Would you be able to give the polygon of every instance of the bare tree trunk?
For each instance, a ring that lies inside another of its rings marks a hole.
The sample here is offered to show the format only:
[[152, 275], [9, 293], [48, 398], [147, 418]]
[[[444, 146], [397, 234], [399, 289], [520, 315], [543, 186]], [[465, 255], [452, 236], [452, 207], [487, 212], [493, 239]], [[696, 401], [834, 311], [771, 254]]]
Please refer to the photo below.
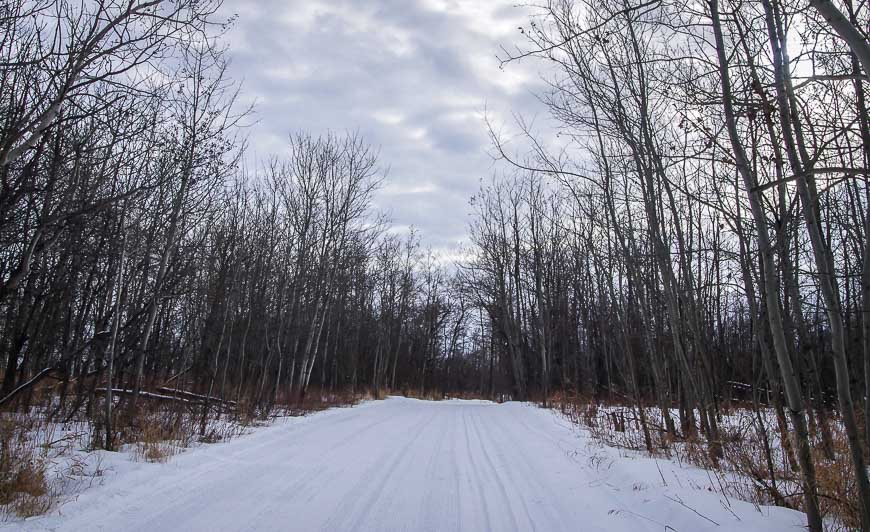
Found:
[[126, 233], [122, 228], [122, 241], [116, 281], [116, 297], [112, 330], [106, 361], [105, 426], [105, 448], [110, 451], [114, 450], [113, 433], [113, 384], [115, 351], [121, 319], [121, 309], [123, 302], [123, 296], [125, 292], [124, 281], [124, 263], [126, 259]]
[[[818, 212], [819, 200], [814, 182], [809, 181], [807, 172], [810, 168], [809, 159], [803, 148], [802, 131], [791, 93], [790, 75], [787, 70], [789, 62], [780, 25], [780, 17], [770, 0], [761, 0], [765, 10], [769, 39], [773, 54], [775, 83], [780, 121], [789, 162], [795, 177], [798, 193], [801, 199], [803, 216], [809, 235], [821, 291], [830, 328], [837, 395], [857, 483], [863, 528], [870, 530], [870, 485], [861, 438], [858, 431], [851, 391], [842, 308], [832, 254], [823, 235]], [[813, 2], [817, 9], [834, 6], [827, 1]]]
[[776, 275], [773, 250], [770, 242], [757, 181], [752, 173], [739, 136], [731, 100], [732, 93], [724, 40], [719, 14], [718, 0], [709, 1], [720, 76], [724, 115], [732, 149], [737, 167], [748, 193], [750, 206], [755, 224], [758, 243], [763, 262], [762, 275], [765, 286], [768, 322], [788, 401], [801, 468], [808, 527], [814, 532], [821, 532], [823, 527], [819, 508], [815, 470], [807, 430], [800, 384], [793, 368], [786, 340], [778, 297], [780, 292]]

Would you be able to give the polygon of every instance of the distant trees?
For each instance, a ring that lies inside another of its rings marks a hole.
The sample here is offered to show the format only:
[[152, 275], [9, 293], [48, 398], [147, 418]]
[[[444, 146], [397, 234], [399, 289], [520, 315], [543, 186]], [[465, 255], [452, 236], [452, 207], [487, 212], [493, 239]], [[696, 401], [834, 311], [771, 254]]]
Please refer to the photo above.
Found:
[[417, 235], [392, 233], [385, 218], [372, 210], [372, 197], [384, 177], [375, 151], [357, 134], [291, 135], [286, 152], [249, 171], [241, 165], [243, 148], [238, 125], [248, 111], [236, 105], [237, 84], [228, 78], [220, 35], [226, 23], [214, 19], [218, 2], [115, 1], [83, 2], [20, 0], [0, 6], [0, 361], [3, 365], [0, 407], [25, 410], [46, 398], [50, 417], [63, 420], [87, 414], [102, 424], [106, 449], [115, 446], [114, 434], [136, 424], [136, 414], [154, 400], [196, 400], [201, 433], [209, 418], [233, 405], [238, 413], [267, 414], [276, 403], [287, 405], [303, 398], [310, 388], [363, 391], [470, 389], [465, 340], [470, 308], [440, 260], [422, 252]]

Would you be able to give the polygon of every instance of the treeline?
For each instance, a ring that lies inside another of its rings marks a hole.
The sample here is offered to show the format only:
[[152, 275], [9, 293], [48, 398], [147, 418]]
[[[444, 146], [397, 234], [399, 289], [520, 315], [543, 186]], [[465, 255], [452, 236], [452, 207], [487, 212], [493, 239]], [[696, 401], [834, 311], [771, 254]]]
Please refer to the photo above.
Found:
[[239, 88], [226, 74], [226, 50], [220, 39], [229, 22], [216, 18], [217, 1], [120, 0], [93, 2], [17, 0], [0, 6], [0, 361], [2, 365], [1, 408], [27, 412], [38, 406], [51, 420], [93, 418], [105, 434], [104, 446], [113, 448], [116, 434], [136, 424], [137, 412], [163, 400], [197, 406], [204, 433], [207, 419], [231, 408], [238, 414], [266, 415], [273, 407], [298, 404], [312, 385], [323, 391], [379, 394], [383, 388], [425, 394], [476, 387], [468, 381], [474, 359], [465, 356], [469, 308], [441, 259], [422, 249], [417, 235], [392, 232], [387, 220], [372, 209], [372, 196], [384, 177], [376, 152], [357, 134], [289, 135], [286, 152], [266, 161], [244, 163], [244, 135], [248, 112], [235, 101]]
[[465, 270], [469, 286], [487, 313], [489, 330], [517, 397], [559, 389], [639, 405], [657, 405], [665, 432], [682, 437], [703, 436], [713, 460], [723, 452], [719, 424], [722, 405], [731, 398], [772, 402], [787, 451], [800, 469], [809, 529], [821, 531], [815, 460], [808, 431], [819, 434], [826, 459], [832, 459], [830, 417], [835, 414], [847, 437], [840, 460], [851, 460], [850, 484], [863, 529], [870, 530], [870, 499], [866, 463], [870, 431], [870, 398], [870, 182], [870, 127], [868, 123], [868, 5], [849, 2], [766, 0], [755, 2], [704, 1], [598, 2], [558, 0], [546, 2], [523, 29], [525, 43], [503, 52], [504, 62], [539, 60], [552, 75], [542, 97], [558, 127], [554, 136], [519, 122], [502, 135], [492, 127], [494, 146], [515, 172], [485, 185], [474, 199], [473, 259]]

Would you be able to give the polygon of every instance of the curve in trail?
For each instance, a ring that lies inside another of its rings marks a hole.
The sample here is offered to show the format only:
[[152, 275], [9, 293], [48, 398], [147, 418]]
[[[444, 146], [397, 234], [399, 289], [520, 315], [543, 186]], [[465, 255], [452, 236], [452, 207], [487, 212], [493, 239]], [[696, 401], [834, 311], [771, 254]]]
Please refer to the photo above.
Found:
[[[430, 402], [391, 397], [346, 409], [336, 409], [264, 428], [229, 442], [197, 448], [174, 458], [169, 464], [143, 464], [108, 477], [104, 485], [89, 489], [51, 515], [0, 526], [0, 530], [76, 532], [95, 531], [165, 532], [180, 531], [488, 531], [536, 530], [548, 532], [621, 530], [634, 532], [667, 528], [681, 532], [711, 530], [800, 530], [802, 514], [782, 509], [757, 511], [753, 505], [729, 500], [731, 510], [724, 512], [718, 495], [697, 489], [660, 483], [658, 472], [664, 462], [638, 457], [626, 457], [612, 449], [590, 446], [589, 437], [559, 421], [553, 413], [524, 403], [497, 404], [481, 401]], [[699, 486], [707, 473], [667, 463], [668, 475], [679, 474], [690, 477], [684, 486]], [[608, 469], [596, 468], [574, 458], [573, 453], [599, 453], [612, 463]]]

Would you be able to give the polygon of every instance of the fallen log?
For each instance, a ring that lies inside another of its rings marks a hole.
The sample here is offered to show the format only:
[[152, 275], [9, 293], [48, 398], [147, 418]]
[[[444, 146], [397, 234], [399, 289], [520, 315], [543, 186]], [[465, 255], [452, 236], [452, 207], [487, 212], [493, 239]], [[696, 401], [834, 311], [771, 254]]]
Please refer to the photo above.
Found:
[[180, 396], [201, 401], [207, 400], [210, 402], [221, 402], [229, 405], [236, 406], [236, 401], [228, 400], [222, 400], [218, 397], [208, 396], [191, 392], [184, 390], [167, 387], [166, 386], [157, 388], [158, 391], [166, 393]]
[[[166, 400], [186, 403], [191, 404], [202, 404], [202, 401], [192, 401], [186, 398], [160, 394], [144, 391], [140, 391], [139, 394], [140, 397], [158, 400]], [[112, 388], [112, 393], [117, 394], [132, 395], [134, 390], [116, 388]], [[105, 394], [106, 390], [105, 386], [94, 390], [97, 394]]]

